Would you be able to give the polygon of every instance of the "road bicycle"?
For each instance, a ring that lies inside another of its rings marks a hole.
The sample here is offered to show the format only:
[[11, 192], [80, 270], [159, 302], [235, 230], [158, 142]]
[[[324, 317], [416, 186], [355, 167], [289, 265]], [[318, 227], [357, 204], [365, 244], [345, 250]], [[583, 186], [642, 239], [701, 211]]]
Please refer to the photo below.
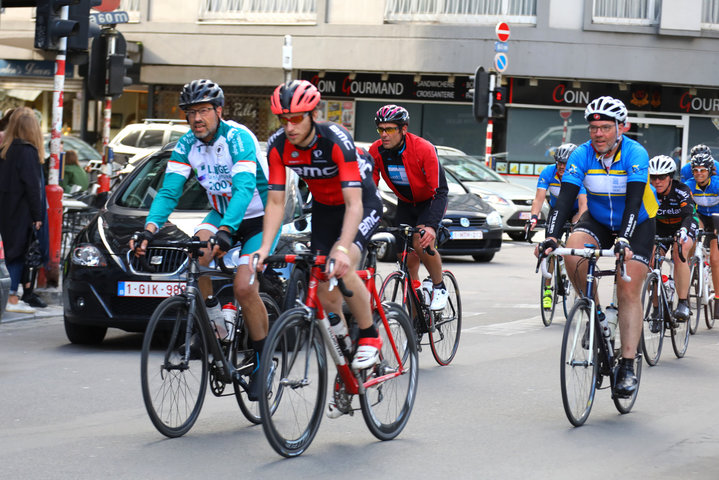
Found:
[[[411, 413], [416, 395], [418, 376], [418, 357], [414, 334], [409, 320], [401, 306], [390, 303], [381, 303], [375, 286], [377, 242], [369, 241], [367, 268], [357, 272], [369, 290], [374, 321], [383, 342], [378, 363], [367, 369], [355, 371], [350, 366], [356, 345], [356, 327], [352, 319], [348, 318], [351, 346], [347, 346], [343, 338], [338, 339], [330, 328], [329, 321], [318, 298], [318, 283], [329, 279], [323, 270], [327, 257], [304, 252], [288, 255], [269, 256], [265, 262], [284, 262], [306, 265], [310, 270], [310, 280], [306, 300], [302, 303], [298, 298], [298, 306], [282, 314], [268, 336], [260, 363], [261, 392], [259, 401], [264, 433], [273, 449], [282, 456], [293, 457], [302, 454], [310, 445], [318, 431], [327, 397], [327, 360], [325, 350], [326, 344], [337, 371], [332, 391], [333, 416], [354, 413], [353, 400], [357, 395], [365, 423], [373, 435], [381, 440], [389, 440], [397, 436], [404, 428]], [[340, 281], [337, 285], [346, 297], [352, 295]], [[284, 352], [277, 358], [276, 351]]]
[[714, 316], [714, 289], [712, 282], [711, 267], [709, 261], [710, 256], [708, 245], [708, 239], [713, 238], [715, 234], [700, 229], [697, 233], [695, 245], [696, 245], [694, 256], [690, 259], [690, 282], [689, 301], [693, 311], [696, 313], [689, 325], [690, 333], [695, 335], [700, 321], [703, 315], [707, 329], [713, 328], [715, 321]]
[[[672, 269], [665, 269], [666, 273], [661, 272], [665, 262], [671, 266], [671, 260], [666, 258], [664, 249], [666, 245], [672, 245], [676, 239], [672, 236], [666, 237], [655, 236], [654, 245], [654, 259], [653, 268], [648, 274], [644, 283], [642, 293], [643, 317], [643, 327], [641, 343], [645, 359], [648, 365], [655, 366], [659, 360], [666, 331], [670, 331], [674, 353], [678, 358], [682, 358], [687, 351], [690, 333], [689, 325], [691, 320], [679, 321], [674, 315], [674, 310], [677, 303], [677, 296], [672, 277]], [[683, 258], [680, 250], [679, 255]]]
[[[641, 378], [642, 356], [638, 343], [634, 363], [634, 370], [638, 384], [631, 396], [625, 397], [617, 395], [615, 388], [617, 370], [621, 356], [620, 331], [612, 333], [606, 318], [602, 320], [598, 315], [594, 298], [595, 284], [601, 276], [613, 276], [613, 303], [616, 303], [617, 270], [624, 281], [631, 281], [630, 277], [625, 273], [624, 254], [620, 255], [613, 269], [603, 271], [597, 267], [598, 257], [615, 257], [614, 249], [601, 249], [589, 244], [582, 248], [557, 248], [548, 255], [576, 255], [587, 259], [587, 282], [585, 290], [575, 302], [566, 321], [562, 342], [560, 364], [560, 377], [563, 406], [567, 417], [573, 426], [582, 426], [590, 415], [597, 389], [609, 388], [616, 408], [622, 414], [629, 413], [634, 405], [639, 389], [639, 382]], [[548, 276], [546, 256], [540, 256], [543, 275]], [[602, 388], [604, 376], [609, 378], [609, 385]]]
[[[439, 312], [430, 310], [431, 292], [422, 287], [419, 281], [412, 281], [407, 264], [408, 256], [413, 250], [410, 243], [414, 233], [420, 233], [420, 229], [407, 225], [401, 225], [397, 227], [382, 227], [381, 231], [390, 233], [395, 231], [402, 239], [402, 249], [399, 254], [398, 269], [387, 276], [380, 289], [380, 298], [384, 301], [388, 301], [404, 306], [406, 313], [412, 321], [417, 338], [416, 340], [420, 352], [423, 345], [429, 344], [434, 358], [438, 364], [444, 366], [449, 364], [453, 359], [457, 351], [460, 339], [462, 320], [462, 309], [458, 283], [451, 271], [443, 270], [443, 280], [449, 294], [445, 308]], [[428, 334], [428, 343], [422, 343], [424, 334]], [[429, 251], [432, 255], [436, 253], [433, 249]]]
[[[249, 374], [255, 369], [255, 352], [247, 346], [248, 336], [239, 307], [235, 320], [235, 331], [231, 342], [221, 341], [217, 336], [215, 328], [208, 315], [204, 300], [198, 286], [198, 279], [206, 274], [232, 281], [234, 271], [225, 267], [220, 259], [216, 268], [200, 267], [198, 260], [202, 249], [207, 247], [207, 242], [194, 238], [187, 241], [152, 242], [152, 247], [165, 249], [166, 254], [186, 257], [186, 285], [184, 290], [162, 301], [151, 316], [144, 335], [141, 356], [141, 379], [143, 400], [150, 419], [159, 432], [168, 437], [180, 437], [192, 428], [202, 408], [208, 384], [214, 396], [224, 396], [225, 386], [231, 384], [240, 409], [245, 417], [252, 423], [259, 424], [261, 420], [257, 402], [250, 402], [246, 395]], [[280, 311], [275, 301], [268, 295], [261, 293], [261, 298], [267, 309], [270, 323], [279, 317]], [[280, 362], [285, 352], [274, 351], [269, 361]]]

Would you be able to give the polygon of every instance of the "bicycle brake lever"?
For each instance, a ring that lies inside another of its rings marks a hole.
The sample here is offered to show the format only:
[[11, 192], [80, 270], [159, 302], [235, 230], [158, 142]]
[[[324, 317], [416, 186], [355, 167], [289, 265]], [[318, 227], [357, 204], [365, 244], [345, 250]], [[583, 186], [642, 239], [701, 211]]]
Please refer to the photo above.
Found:
[[[332, 291], [333, 290], [336, 285], [337, 287], [338, 282], [336, 277], [330, 277], [328, 291]], [[335, 261], [334, 259], [330, 259], [329, 263], [327, 267], [327, 275], [331, 275], [334, 269]]]
[[253, 285], [256, 277], [257, 267], [259, 260], [259, 254], [254, 254], [252, 259], [251, 266], [251, 275], [249, 281], [249, 285]]

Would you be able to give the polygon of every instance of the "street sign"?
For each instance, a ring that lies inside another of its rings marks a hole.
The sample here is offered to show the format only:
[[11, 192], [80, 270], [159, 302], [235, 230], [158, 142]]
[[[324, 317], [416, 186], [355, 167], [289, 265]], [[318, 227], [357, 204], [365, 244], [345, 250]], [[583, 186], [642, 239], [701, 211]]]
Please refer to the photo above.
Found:
[[495, 30], [498, 40], [502, 42], [506, 42], [510, 36], [510, 29], [509, 25], [505, 22], [499, 22], [496, 26]]
[[508, 65], [508, 58], [507, 54], [502, 52], [498, 52], [495, 56], [494, 61], [494, 66], [496, 71], [502, 73], [505, 71]]
[[508, 52], [508, 43], [504, 42], [496, 41], [494, 44], [495, 52]]
[[571, 117], [572, 111], [570, 110], [560, 110], [559, 115], [560, 113], [560, 117], [564, 120], [568, 120]]
[[90, 13], [90, 21], [98, 25], [108, 25], [124, 23], [129, 23], [129, 14], [125, 11], [111, 11], [113, 12], [95, 13]]

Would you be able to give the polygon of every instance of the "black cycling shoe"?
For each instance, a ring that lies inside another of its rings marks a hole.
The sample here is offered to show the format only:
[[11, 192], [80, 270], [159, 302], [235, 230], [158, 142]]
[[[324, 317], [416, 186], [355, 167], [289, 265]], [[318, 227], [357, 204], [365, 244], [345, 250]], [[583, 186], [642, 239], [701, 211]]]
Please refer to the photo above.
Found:
[[22, 294], [21, 300], [23, 301], [32, 307], [39, 308], [46, 308], [47, 304], [34, 292], [31, 292]]
[[628, 398], [632, 396], [636, 390], [638, 385], [638, 380], [634, 372], [634, 359], [622, 359], [616, 371], [616, 378], [614, 386], [614, 392], [617, 397], [622, 398]]
[[714, 307], [713, 318], [718, 319], [719, 317], [719, 302], [715, 297], [714, 302]]
[[663, 326], [660, 312], [658, 308], [651, 314], [651, 316], [649, 320], [650, 324], [650, 331], [653, 333], [657, 333], [661, 332]]
[[248, 385], [246, 391], [247, 396], [250, 401], [257, 401], [259, 397], [260, 391], [260, 380], [258, 380], [259, 374], [259, 354], [255, 353], [254, 357], [255, 363], [254, 369], [250, 375]]
[[686, 303], [680, 302], [674, 312], [674, 316], [677, 322], [685, 322], [688, 320], [691, 313], [689, 307]]

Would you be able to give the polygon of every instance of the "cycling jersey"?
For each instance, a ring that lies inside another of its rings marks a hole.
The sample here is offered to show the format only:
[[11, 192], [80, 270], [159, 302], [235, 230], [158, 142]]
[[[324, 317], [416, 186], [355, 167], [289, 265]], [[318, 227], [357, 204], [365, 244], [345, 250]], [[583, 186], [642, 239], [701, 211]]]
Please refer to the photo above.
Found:
[[237, 123], [220, 120], [214, 139], [210, 144], [196, 138], [191, 130], [179, 139], [168, 163], [162, 187], [153, 201], [146, 221], [159, 227], [165, 223], [181, 197], [186, 180], [194, 173], [198, 181], [206, 191], [212, 208], [222, 216], [221, 226], [226, 226], [234, 233], [244, 218], [255, 218], [263, 215], [267, 197], [268, 171], [267, 162], [262, 154], [256, 137], [249, 129]]
[[658, 206], [654, 188], [649, 184], [648, 164], [649, 158], [646, 150], [637, 142], [624, 136], [609, 168], [605, 167], [602, 160], [598, 159], [597, 154], [589, 141], [579, 146], [570, 156], [562, 181], [579, 186], [586, 186], [588, 209], [596, 220], [613, 231], [618, 231], [622, 226], [626, 201], [627, 183], [645, 183], [635, 224], [639, 224], [655, 216]]
[[395, 149], [385, 149], [379, 139], [370, 146], [370, 153], [374, 159], [376, 167], [373, 174], [375, 184], [378, 184], [381, 174], [390, 188], [397, 196], [399, 201], [415, 205], [430, 200], [428, 208], [427, 224], [436, 227], [442, 221], [447, 205], [448, 188], [444, 171], [439, 161], [435, 147], [425, 139], [410, 133], [406, 133], [402, 146]]
[[[559, 195], [561, 184], [561, 179], [557, 175], [557, 164], [547, 166], [543, 169], [539, 176], [537, 184], [537, 189], [542, 189], [547, 190], [548, 195], [546, 198], [551, 208], [554, 208], [557, 199]], [[579, 207], [578, 200], [575, 200], [572, 210], [572, 214], [576, 213]], [[580, 187], [579, 194], [586, 194], [586, 190], [583, 184]]]
[[701, 214], [709, 217], [714, 213], [719, 213], [719, 175], [716, 175], [709, 178], [707, 185], [700, 187], [694, 178], [692, 178], [686, 182], [687, 187], [689, 188], [693, 196], [697, 206], [697, 211]]
[[658, 194], [659, 204], [656, 217], [656, 227], [657, 235], [662, 236], [673, 236], [680, 228], [684, 227], [692, 238], [695, 238], [698, 222], [695, 213], [696, 205], [688, 186], [676, 180], [672, 180], [671, 186], [665, 195]]
[[[691, 162], [688, 162], [681, 168], [680, 173], [681, 181], [686, 184], [688, 180], [693, 178], [692, 168], [691, 166]], [[719, 162], [715, 158], [714, 163], [716, 171], [719, 172]]]

